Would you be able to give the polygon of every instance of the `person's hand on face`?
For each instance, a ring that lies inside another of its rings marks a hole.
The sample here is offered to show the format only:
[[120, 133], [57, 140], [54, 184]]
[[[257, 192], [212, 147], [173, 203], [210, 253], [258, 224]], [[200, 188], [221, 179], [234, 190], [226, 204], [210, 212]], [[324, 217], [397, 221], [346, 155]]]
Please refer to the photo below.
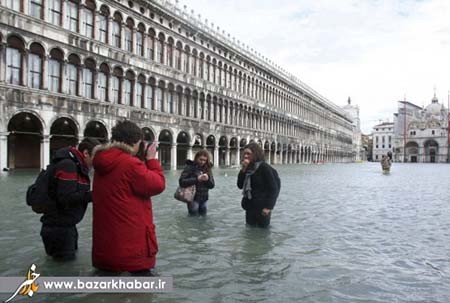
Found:
[[251, 150], [250, 149], [246, 149], [244, 150], [243, 159], [241, 163], [243, 171], [246, 171], [253, 158], [253, 154]]
[[155, 142], [153, 142], [149, 147], [147, 144], [146, 149], [146, 158], [147, 160], [156, 159], [157, 147], [159, 145]]
[[267, 216], [270, 214], [271, 210], [266, 208], [262, 209], [262, 216], [266, 217]]

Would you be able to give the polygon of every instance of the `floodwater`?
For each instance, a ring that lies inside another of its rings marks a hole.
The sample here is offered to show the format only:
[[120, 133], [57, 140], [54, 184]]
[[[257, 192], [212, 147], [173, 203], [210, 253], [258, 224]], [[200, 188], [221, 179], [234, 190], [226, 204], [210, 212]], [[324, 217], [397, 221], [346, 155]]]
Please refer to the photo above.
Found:
[[[382, 175], [379, 163], [341, 164], [277, 166], [282, 182], [282, 190], [272, 217], [272, 227], [266, 230], [246, 227], [244, 223], [244, 213], [240, 206], [240, 194], [235, 185], [238, 171], [233, 169], [215, 170], [216, 188], [211, 191], [207, 218], [188, 218], [184, 203], [172, 200], [179, 172], [167, 172], [167, 188], [165, 193], [152, 199], [160, 249], [157, 259], [157, 268], [160, 275], [173, 277], [175, 291], [168, 294], [49, 294], [37, 293], [32, 299], [16, 298], [18, 302], [277, 302], [450, 302], [450, 166], [443, 164], [394, 164], [389, 175]], [[67, 263], [57, 263], [45, 255], [39, 233], [40, 229], [39, 216], [26, 206], [24, 196], [26, 188], [34, 179], [34, 172], [13, 172], [0, 174], [0, 276], [23, 276], [31, 263], [36, 263], [42, 276], [89, 276], [95, 274], [90, 262], [92, 210], [90, 206], [83, 222], [79, 226], [80, 241], [77, 260]], [[9, 294], [0, 294], [3, 302]]]

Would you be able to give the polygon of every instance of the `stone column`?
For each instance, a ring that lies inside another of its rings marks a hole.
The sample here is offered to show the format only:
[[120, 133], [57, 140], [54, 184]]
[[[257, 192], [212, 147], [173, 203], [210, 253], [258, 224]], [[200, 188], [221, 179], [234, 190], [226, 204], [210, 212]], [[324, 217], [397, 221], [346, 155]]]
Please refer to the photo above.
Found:
[[225, 149], [225, 166], [228, 166], [226, 167], [230, 166], [230, 157], [231, 155], [229, 146], [226, 146]]
[[214, 163], [214, 167], [218, 168], [219, 166], [219, 147], [217, 144], [214, 148], [214, 157], [213, 161]]
[[78, 76], [77, 83], [77, 87], [76, 96], [83, 96], [84, 94], [83, 76], [83, 69], [81, 66], [77, 66], [77, 72]]
[[47, 56], [43, 56], [42, 59], [42, 74], [41, 85], [43, 90], [47, 90], [48, 88], [48, 58]]
[[176, 144], [172, 144], [171, 149], [171, 165], [170, 169], [172, 170], [176, 170], [177, 168], [177, 144], [175, 143]]
[[67, 74], [67, 66], [68, 62], [66, 61], [62, 61], [60, 62], [61, 66], [61, 84], [60, 82], [61, 93], [67, 94], [68, 92], [67, 77], [66, 72]]
[[[28, 53], [25, 49], [25, 51], [21, 51], [22, 59], [21, 79], [21, 83], [20, 84], [26, 87], [28, 86]], [[29, 1], [24, 1], [27, 2]]]
[[237, 146], [236, 159], [236, 163], [233, 164], [235, 165], [239, 165], [241, 160], [240, 159], [240, 142], [241, 138], [239, 135], [237, 138]]
[[41, 143], [41, 169], [45, 169], [49, 163], [50, 159], [50, 140], [49, 135], [44, 135], [42, 140]]
[[277, 164], [277, 142], [275, 142], [274, 156], [272, 160], [272, 164]]
[[268, 157], [268, 159], [267, 160], [269, 164], [274, 164], [272, 163], [271, 154], [271, 148], [269, 144]]
[[6, 71], [6, 45], [0, 44], [0, 82], [4, 82], [5, 81]]
[[[92, 99], [97, 100], [98, 92], [98, 88], [97, 84], [98, 74], [97, 70], [93, 70], [95, 71], [92, 71], [93, 74], [92, 79], [93, 77], [92, 86]], [[141, 106], [139, 103], [139, 107]], [[142, 92], [143, 94], [145, 93], [143, 92]]]
[[281, 147], [279, 159], [279, 164], [284, 164], [283, 161], [283, 155], [284, 149], [283, 144]]
[[193, 160], [193, 153], [192, 146], [189, 146], [187, 150], [187, 159], [192, 160]]
[[0, 172], [4, 170], [3, 169], [8, 167], [7, 159], [8, 153], [7, 135], [9, 134], [5, 133], [0, 133]]

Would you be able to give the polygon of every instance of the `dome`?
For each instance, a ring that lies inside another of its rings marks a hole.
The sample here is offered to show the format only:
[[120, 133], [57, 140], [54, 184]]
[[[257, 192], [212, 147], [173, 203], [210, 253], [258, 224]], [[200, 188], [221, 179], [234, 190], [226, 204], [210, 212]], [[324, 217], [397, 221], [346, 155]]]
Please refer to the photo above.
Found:
[[426, 108], [426, 112], [433, 115], [440, 115], [441, 110], [442, 106], [438, 103], [430, 103]]
[[432, 101], [433, 102], [426, 107], [426, 112], [433, 115], [439, 115], [442, 108], [441, 104], [438, 103], [438, 99], [436, 96], [436, 94], [434, 94]]

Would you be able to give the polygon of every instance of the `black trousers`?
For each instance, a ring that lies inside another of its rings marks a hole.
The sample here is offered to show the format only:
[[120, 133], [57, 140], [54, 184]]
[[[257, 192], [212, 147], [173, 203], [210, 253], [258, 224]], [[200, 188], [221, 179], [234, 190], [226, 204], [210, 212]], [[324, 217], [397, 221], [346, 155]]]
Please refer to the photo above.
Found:
[[251, 226], [259, 227], [264, 228], [268, 227], [270, 224], [271, 213], [270, 213], [266, 216], [262, 216], [262, 210], [260, 209], [255, 209], [253, 210], [247, 210], [246, 213], [246, 223]]
[[43, 225], [41, 231], [41, 235], [44, 245], [46, 253], [50, 256], [57, 260], [64, 261], [71, 260], [75, 258], [75, 253], [78, 248], [78, 234], [76, 226], [70, 226], [64, 227]]

